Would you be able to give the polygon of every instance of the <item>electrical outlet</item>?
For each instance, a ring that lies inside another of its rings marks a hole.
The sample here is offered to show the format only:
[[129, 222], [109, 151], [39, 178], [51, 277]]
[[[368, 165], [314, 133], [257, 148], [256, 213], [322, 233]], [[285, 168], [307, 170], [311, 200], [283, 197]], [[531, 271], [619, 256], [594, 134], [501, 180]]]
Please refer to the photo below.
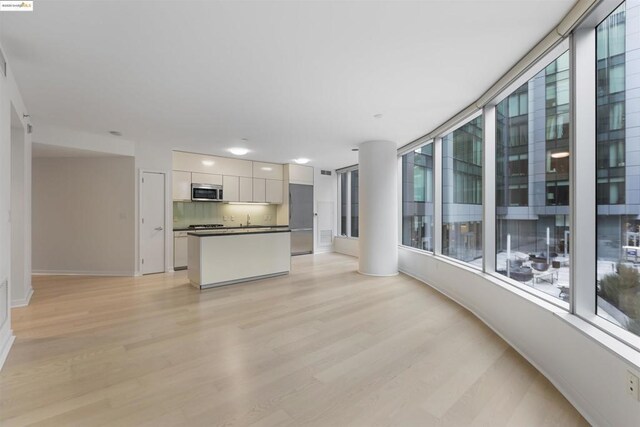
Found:
[[223, 221], [228, 221], [228, 216], [224, 215], [226, 216], [223, 216]]
[[639, 377], [630, 371], [627, 371], [627, 380], [626, 389], [628, 394], [637, 400], [640, 400], [639, 389], [638, 390], [639, 384]]
[[235, 217], [233, 215], [230, 217], [231, 221], [235, 221]]

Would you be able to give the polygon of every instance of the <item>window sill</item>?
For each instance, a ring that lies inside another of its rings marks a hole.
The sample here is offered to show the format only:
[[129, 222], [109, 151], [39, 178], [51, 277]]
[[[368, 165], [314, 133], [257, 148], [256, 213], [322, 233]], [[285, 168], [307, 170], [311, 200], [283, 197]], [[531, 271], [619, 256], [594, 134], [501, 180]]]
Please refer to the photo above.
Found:
[[343, 235], [339, 236], [334, 236], [335, 239], [339, 239], [352, 240], [358, 240], [358, 237], [342, 236]]
[[640, 372], [640, 337], [621, 329], [617, 326], [596, 315], [582, 316], [570, 313], [568, 304], [561, 301], [553, 301], [553, 297], [546, 295], [538, 295], [520, 283], [507, 280], [496, 273], [485, 273], [469, 265], [444, 256], [437, 256], [432, 253], [405, 246], [399, 245], [399, 249], [431, 257], [440, 261], [480, 276], [492, 284], [497, 286], [506, 291], [517, 295], [524, 299], [528, 302], [548, 311], [555, 316], [561, 319], [587, 337], [635, 368]]

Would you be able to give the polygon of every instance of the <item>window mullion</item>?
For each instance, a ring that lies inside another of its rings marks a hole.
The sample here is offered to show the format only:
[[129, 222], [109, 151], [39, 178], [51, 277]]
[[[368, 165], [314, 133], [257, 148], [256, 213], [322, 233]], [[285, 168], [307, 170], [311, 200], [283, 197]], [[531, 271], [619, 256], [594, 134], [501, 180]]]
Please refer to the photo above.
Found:
[[484, 141], [483, 181], [483, 272], [495, 272], [496, 254], [496, 199], [495, 195], [496, 185], [496, 172], [495, 174], [496, 151], [495, 147], [496, 141], [496, 133], [495, 106], [486, 106], [484, 109], [484, 130], [483, 141]]
[[434, 193], [433, 197], [434, 207], [434, 228], [433, 233], [434, 239], [433, 246], [435, 254], [442, 254], [442, 199], [442, 174], [443, 170], [442, 165], [442, 138], [436, 138], [433, 144], [433, 160], [434, 166], [433, 170], [434, 180]]
[[596, 62], [595, 51], [595, 29], [576, 29], [572, 38], [571, 60], [572, 80], [572, 115], [570, 136], [571, 140], [571, 192], [570, 241], [571, 259], [570, 263], [571, 273], [571, 311], [584, 317], [594, 315], [596, 311], [596, 195], [596, 137], [595, 133], [596, 111], [595, 86], [596, 82], [595, 67]]

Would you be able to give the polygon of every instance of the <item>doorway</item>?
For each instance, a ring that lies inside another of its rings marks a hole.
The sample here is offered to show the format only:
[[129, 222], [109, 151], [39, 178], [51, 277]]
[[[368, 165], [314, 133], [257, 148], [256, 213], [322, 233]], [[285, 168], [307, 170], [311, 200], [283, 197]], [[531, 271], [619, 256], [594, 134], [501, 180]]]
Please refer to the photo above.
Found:
[[27, 233], [26, 226], [27, 198], [26, 165], [28, 161], [25, 144], [25, 129], [18, 113], [11, 105], [11, 143], [10, 147], [11, 155], [10, 210], [11, 260], [10, 283], [11, 307], [18, 307], [28, 305], [32, 292], [30, 276], [28, 269]]
[[140, 209], [140, 270], [142, 274], [164, 273], [165, 269], [165, 250], [166, 246], [165, 219], [165, 174], [157, 172], [142, 172], [141, 176], [140, 189], [141, 204]]

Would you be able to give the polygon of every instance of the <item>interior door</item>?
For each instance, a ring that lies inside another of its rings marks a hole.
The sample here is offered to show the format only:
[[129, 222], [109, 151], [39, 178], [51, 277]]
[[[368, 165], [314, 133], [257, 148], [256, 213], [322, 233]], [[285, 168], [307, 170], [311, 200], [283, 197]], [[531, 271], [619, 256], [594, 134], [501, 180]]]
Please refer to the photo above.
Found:
[[165, 270], [165, 175], [162, 173], [143, 172], [141, 186], [141, 269], [142, 274], [163, 273]]

